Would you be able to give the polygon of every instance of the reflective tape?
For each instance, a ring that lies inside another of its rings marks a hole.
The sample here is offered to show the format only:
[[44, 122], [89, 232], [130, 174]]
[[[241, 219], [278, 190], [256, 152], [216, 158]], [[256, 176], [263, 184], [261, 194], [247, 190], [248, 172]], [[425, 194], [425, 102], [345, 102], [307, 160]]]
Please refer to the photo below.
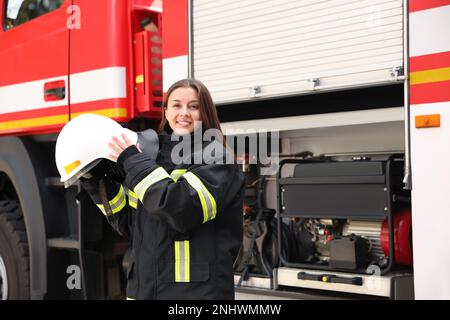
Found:
[[177, 170], [173, 170], [170, 175], [175, 182], [177, 182], [177, 181], [181, 176], [187, 172], [187, 169], [175, 169]]
[[135, 209], [137, 208], [138, 202], [138, 198], [135, 192], [128, 190], [129, 206]]
[[[122, 185], [117, 195], [111, 200], [110, 199], [109, 204], [111, 208], [112, 214], [115, 214], [119, 212], [124, 208], [126, 204], [126, 200], [125, 193]], [[101, 210], [104, 215], [106, 215], [106, 211], [103, 205], [101, 204], [97, 204], [97, 207]]]
[[196, 175], [191, 172], [187, 172], [182, 177], [197, 191], [201, 204], [203, 212], [203, 223], [204, 223], [215, 218], [217, 209], [215, 199], [208, 190], [203, 183]]
[[142, 202], [145, 194], [148, 188], [152, 185], [166, 178], [171, 178], [169, 174], [161, 167], [159, 167], [142, 180], [134, 189], [134, 191], [141, 202]]
[[69, 174], [79, 166], [81, 165], [81, 164], [80, 160], [77, 160], [65, 166], [64, 169], [65, 170], [67, 174]]
[[[171, 178], [175, 182], [177, 182], [181, 176], [187, 181], [190, 186], [196, 190], [199, 197], [203, 213], [203, 223], [211, 220], [216, 217], [217, 208], [215, 199], [202, 182], [196, 175], [191, 172], [189, 172], [185, 169], [177, 169], [172, 171], [170, 175], [161, 167], [159, 167], [142, 180], [134, 189], [134, 191], [138, 199], [142, 202], [148, 188], [154, 184], [166, 178]], [[130, 207], [135, 204], [131, 205], [131, 196], [130, 199]]]
[[175, 253], [175, 282], [190, 282], [190, 244], [188, 240], [184, 241], [174, 241]]

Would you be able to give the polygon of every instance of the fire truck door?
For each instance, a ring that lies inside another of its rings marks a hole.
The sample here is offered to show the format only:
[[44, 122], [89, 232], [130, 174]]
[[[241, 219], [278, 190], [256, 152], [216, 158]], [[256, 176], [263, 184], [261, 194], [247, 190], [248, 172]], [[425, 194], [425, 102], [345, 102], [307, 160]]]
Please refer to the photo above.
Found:
[[0, 31], [0, 101], [0, 134], [5, 131], [11, 132], [27, 132], [32, 133], [50, 131], [62, 125], [68, 121], [69, 107], [68, 101], [69, 35], [72, 18], [71, 8], [72, 0], [4, 0], [0, 2], [2, 14], [2, 27]]

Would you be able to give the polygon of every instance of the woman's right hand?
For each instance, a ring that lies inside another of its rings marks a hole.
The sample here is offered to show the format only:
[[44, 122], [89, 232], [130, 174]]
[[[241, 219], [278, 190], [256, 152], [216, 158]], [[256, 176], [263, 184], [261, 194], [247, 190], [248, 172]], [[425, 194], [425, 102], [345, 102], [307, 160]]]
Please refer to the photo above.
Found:
[[[109, 155], [115, 162], [123, 151], [134, 144], [128, 137], [125, 133], [122, 133], [121, 138], [119, 138], [115, 136], [112, 137], [112, 141], [108, 144], [112, 152], [111, 151]], [[140, 153], [141, 152], [142, 152], [138, 143], [136, 146]]]

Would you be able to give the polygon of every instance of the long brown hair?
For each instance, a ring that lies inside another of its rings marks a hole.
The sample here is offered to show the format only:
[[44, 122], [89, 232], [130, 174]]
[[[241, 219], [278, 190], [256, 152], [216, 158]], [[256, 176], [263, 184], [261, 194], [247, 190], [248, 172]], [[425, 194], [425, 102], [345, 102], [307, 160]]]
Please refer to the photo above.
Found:
[[205, 85], [201, 81], [190, 78], [177, 81], [169, 88], [163, 100], [163, 107], [162, 118], [158, 130], [160, 133], [164, 131], [171, 134], [172, 130], [165, 116], [165, 110], [167, 110], [169, 98], [173, 91], [179, 88], [191, 88], [197, 92], [199, 103], [199, 107], [203, 130], [212, 129], [217, 129], [220, 135], [218, 138], [220, 143], [227, 149], [230, 155], [235, 159], [234, 151], [230, 148], [226, 141], [226, 139], [221, 128], [215, 104], [209, 91]]
[[[163, 101], [163, 105], [164, 111], [167, 109], [168, 105], [169, 98], [173, 91], [179, 88], [191, 88], [196, 91], [198, 97], [200, 114], [203, 127], [204, 130], [209, 129], [215, 129], [219, 130], [223, 138], [223, 133], [221, 129], [215, 105], [214, 104], [210, 92], [204, 84], [198, 80], [194, 79], [184, 79], [176, 82], [169, 88], [165, 96]], [[165, 131], [171, 131], [166, 117], [163, 111], [161, 122], [159, 128], [159, 132]]]

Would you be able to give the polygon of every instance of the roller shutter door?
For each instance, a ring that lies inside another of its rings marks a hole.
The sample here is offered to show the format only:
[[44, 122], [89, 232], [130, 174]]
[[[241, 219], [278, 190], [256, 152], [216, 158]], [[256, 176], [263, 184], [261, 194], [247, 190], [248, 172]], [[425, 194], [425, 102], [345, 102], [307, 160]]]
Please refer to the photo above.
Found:
[[403, 4], [401, 0], [278, 0], [274, 1], [250, 0], [192, 0], [192, 64], [193, 76], [203, 81], [210, 88], [216, 103], [223, 103], [249, 100], [258, 97], [284, 96], [326, 90], [396, 81], [392, 71], [403, 66]]

